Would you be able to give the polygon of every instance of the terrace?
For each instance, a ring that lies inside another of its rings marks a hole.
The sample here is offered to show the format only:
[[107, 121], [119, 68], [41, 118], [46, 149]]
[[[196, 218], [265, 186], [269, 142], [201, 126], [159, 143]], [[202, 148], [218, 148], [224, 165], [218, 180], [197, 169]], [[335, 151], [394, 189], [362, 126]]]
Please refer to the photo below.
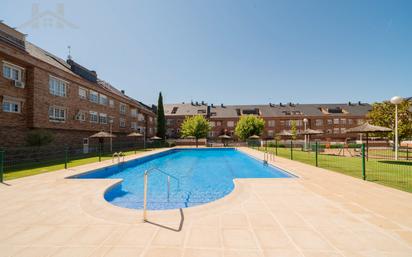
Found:
[[[374, 256], [410, 256], [412, 248], [412, 194], [383, 186], [277, 156], [271, 164], [297, 175], [298, 179], [236, 179], [234, 191], [222, 199], [203, 205], [180, 210], [148, 211], [149, 222], [142, 223], [142, 212], [113, 206], [104, 200], [103, 195], [106, 189], [119, 181], [111, 179], [69, 180], [65, 177], [113, 164], [110, 160], [20, 179], [11, 180], [0, 186], [0, 202], [8, 208], [0, 208], [0, 251], [3, 256]], [[249, 148], [240, 148], [241, 151], [260, 159], [264, 158], [263, 153]], [[163, 151], [159, 150], [127, 156], [127, 160]]]

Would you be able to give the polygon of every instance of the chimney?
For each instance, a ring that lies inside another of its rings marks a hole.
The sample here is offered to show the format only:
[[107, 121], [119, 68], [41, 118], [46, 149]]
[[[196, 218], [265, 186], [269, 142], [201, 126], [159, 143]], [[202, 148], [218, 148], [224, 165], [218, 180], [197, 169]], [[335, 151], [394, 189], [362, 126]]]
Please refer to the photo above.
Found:
[[214, 104], [212, 102], [211, 107], [214, 108]]
[[352, 105], [351, 101], [349, 101], [348, 104], [350, 107]]
[[358, 101], [358, 105], [362, 105], [362, 102], [360, 101]]
[[125, 93], [125, 90], [121, 90], [121, 92], [124, 96]]
[[201, 101], [201, 105], [205, 105], [205, 102], [203, 101]]
[[281, 101], [279, 104], [280, 107], [283, 107], [283, 105]]
[[224, 104], [222, 102], [221, 107], [224, 108]]

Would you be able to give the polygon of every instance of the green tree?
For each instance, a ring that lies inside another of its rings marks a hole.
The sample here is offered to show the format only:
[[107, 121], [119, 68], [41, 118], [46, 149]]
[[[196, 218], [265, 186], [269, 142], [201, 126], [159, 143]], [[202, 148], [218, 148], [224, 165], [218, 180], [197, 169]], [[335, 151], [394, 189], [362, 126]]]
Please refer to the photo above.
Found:
[[291, 127], [292, 139], [295, 140], [297, 139], [297, 125], [295, 120], [292, 120], [291, 123]]
[[[390, 103], [389, 101], [383, 101], [385, 102], [375, 103], [372, 106], [372, 110], [368, 114], [368, 119], [370, 120], [371, 124], [391, 128], [393, 131], [395, 128], [395, 105]], [[403, 101], [402, 103], [398, 105], [398, 133], [400, 141], [412, 137], [412, 113], [410, 110], [411, 102], [407, 101]], [[394, 136], [394, 132], [392, 132], [387, 134], [391, 140]]]
[[163, 139], [165, 139], [166, 133], [166, 123], [164, 111], [163, 100], [162, 94], [160, 91], [158, 99], [157, 114], [157, 136]]
[[265, 122], [262, 118], [256, 116], [250, 115], [245, 115], [240, 118], [236, 126], [235, 131], [236, 136], [240, 138], [241, 140], [245, 140], [249, 138], [250, 136], [255, 135], [261, 135], [262, 132], [264, 128]]
[[50, 143], [54, 140], [54, 137], [52, 133], [48, 131], [44, 130], [33, 130], [29, 132], [28, 133], [26, 137], [26, 142], [28, 146], [36, 146], [38, 147], [46, 145]]
[[210, 129], [211, 128], [209, 123], [204, 116], [200, 115], [195, 115], [197, 116], [186, 117], [181, 126], [181, 133], [183, 137], [195, 137], [196, 143], [196, 147], [198, 147], [198, 139], [201, 138], [206, 138], [208, 133]]

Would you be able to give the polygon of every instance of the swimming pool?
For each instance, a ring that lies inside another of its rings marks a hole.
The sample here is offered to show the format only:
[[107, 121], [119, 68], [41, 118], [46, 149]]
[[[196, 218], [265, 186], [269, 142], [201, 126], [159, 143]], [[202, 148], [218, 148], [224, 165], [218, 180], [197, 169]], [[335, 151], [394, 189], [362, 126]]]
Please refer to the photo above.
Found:
[[[220, 149], [174, 149], [105, 168], [78, 175], [74, 178], [86, 179], [95, 178], [119, 178], [124, 179], [121, 183], [106, 191], [104, 199], [117, 206], [135, 209], [143, 209], [143, 183], [144, 171], [155, 168], [163, 171], [153, 170], [149, 173], [148, 182], [147, 208], [153, 210], [185, 208], [202, 204], [217, 200], [230, 193], [234, 188], [233, 178], [292, 178], [292, 175], [273, 166], [267, 165], [233, 148], [222, 148]], [[168, 176], [170, 176], [170, 187], [168, 195]]]

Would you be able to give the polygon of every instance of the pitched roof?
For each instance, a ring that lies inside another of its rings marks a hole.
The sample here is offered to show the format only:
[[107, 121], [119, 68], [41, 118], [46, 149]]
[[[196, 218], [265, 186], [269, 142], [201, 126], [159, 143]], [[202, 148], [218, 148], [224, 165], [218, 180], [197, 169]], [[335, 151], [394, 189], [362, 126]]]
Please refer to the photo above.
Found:
[[201, 115], [206, 115], [207, 113], [207, 108], [208, 108], [207, 104], [186, 103], [183, 103], [179, 104], [164, 104], [165, 115], [172, 116], [180, 116]]

